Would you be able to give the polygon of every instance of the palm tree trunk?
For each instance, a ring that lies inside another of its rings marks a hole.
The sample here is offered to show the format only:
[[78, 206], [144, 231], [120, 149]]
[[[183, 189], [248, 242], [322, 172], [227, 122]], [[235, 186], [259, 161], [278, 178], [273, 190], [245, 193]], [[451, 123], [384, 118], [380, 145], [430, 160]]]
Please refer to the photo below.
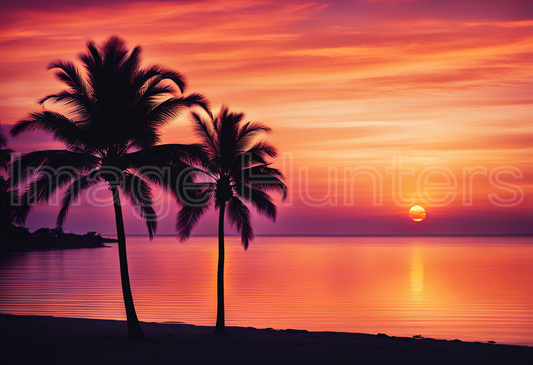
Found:
[[124, 225], [118, 186], [115, 184], [110, 184], [113, 196], [114, 207], [116, 223], [119, 254], [121, 280], [124, 302], [126, 311], [128, 331], [128, 337], [132, 337], [143, 338], [147, 337], [141, 327], [136, 314], [131, 290], [129, 276], [126, 249], [126, 243]]
[[225, 257], [224, 244], [224, 226], [225, 206], [226, 202], [223, 202], [220, 207], [219, 218], [218, 243], [219, 253], [218, 260], [217, 283], [217, 317], [216, 322], [215, 333], [221, 333], [225, 332], [225, 319], [224, 296], [224, 261]]

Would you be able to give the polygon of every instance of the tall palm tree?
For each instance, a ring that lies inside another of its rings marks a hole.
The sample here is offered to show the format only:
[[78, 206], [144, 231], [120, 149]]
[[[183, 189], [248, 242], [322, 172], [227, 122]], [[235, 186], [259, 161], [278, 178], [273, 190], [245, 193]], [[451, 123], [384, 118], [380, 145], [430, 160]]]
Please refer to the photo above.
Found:
[[243, 123], [244, 114], [231, 112], [223, 105], [218, 115], [209, 121], [205, 121], [196, 113], [192, 113], [195, 129], [208, 153], [209, 159], [202, 170], [214, 182], [206, 183], [197, 182], [188, 184], [189, 190], [182, 194], [183, 207], [179, 210], [177, 222], [178, 236], [182, 241], [190, 237], [192, 230], [204, 213], [208, 211], [214, 201], [215, 209], [219, 209], [218, 246], [219, 252], [217, 278], [217, 316], [215, 333], [225, 332], [224, 287], [224, 217], [226, 216], [231, 225], [236, 227], [241, 236], [241, 241], [246, 249], [254, 236], [251, 221], [251, 213], [243, 201], [251, 202], [260, 213], [275, 221], [277, 214], [276, 207], [267, 191], [276, 190], [281, 192], [284, 200], [286, 193], [286, 186], [282, 180], [283, 176], [279, 170], [272, 168], [266, 160], [267, 157], [277, 157], [276, 149], [266, 141], [254, 141], [259, 132], [270, 132], [270, 128], [258, 122]]
[[[148, 180], [165, 184], [161, 179], [169, 176], [154, 176], [154, 168], [161, 170], [171, 165], [178, 166], [197, 161], [202, 149], [197, 145], [156, 145], [160, 140], [158, 129], [174, 118], [185, 108], [196, 106], [209, 110], [205, 98], [199, 94], [178, 97], [176, 87], [182, 94], [185, 88], [184, 78], [177, 72], [158, 65], [140, 67], [141, 47], [136, 47], [129, 53], [122, 39], [113, 36], [98, 46], [92, 42], [87, 42], [87, 52], [79, 56], [85, 70], [82, 74], [73, 63], [59, 60], [51, 63], [48, 68], [58, 70], [56, 76], [67, 85], [68, 89], [45, 97], [40, 102], [52, 101], [61, 103], [66, 109], [66, 114], [47, 111], [32, 113], [29, 119], [20, 121], [10, 130], [13, 136], [30, 131], [39, 130], [52, 135], [55, 140], [61, 142], [67, 147], [63, 150], [46, 150], [27, 153], [13, 163], [14, 183], [30, 179], [27, 189], [21, 198], [22, 205], [16, 220], [23, 223], [31, 207], [38, 203], [45, 203], [57, 189], [65, 188], [56, 224], [58, 229], [62, 227], [70, 206], [84, 191], [101, 182], [107, 183], [112, 195], [116, 222], [122, 289], [126, 311], [129, 337], [145, 337], [137, 317], [131, 291], [127, 263], [125, 235], [119, 188], [138, 210], [145, 221], [151, 239], [157, 227], [156, 214], [152, 206], [152, 195]], [[146, 166], [154, 167], [147, 171]]]

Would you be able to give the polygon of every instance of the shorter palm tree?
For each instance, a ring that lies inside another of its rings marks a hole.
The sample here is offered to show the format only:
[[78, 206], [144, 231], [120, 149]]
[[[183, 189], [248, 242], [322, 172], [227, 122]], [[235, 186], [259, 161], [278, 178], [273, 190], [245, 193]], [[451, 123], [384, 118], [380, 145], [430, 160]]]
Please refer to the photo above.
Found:
[[260, 213], [275, 221], [277, 216], [277, 209], [267, 191], [273, 190], [281, 192], [284, 200], [286, 195], [286, 186], [282, 180], [283, 176], [279, 170], [272, 168], [266, 160], [267, 156], [273, 158], [277, 155], [276, 149], [266, 141], [254, 142], [256, 135], [262, 132], [270, 132], [270, 128], [261, 123], [253, 122], [243, 123], [244, 114], [231, 112], [224, 105], [217, 116], [206, 122], [196, 113], [192, 113], [195, 129], [201, 139], [208, 154], [208, 160], [201, 171], [214, 180], [208, 183], [189, 183], [186, 191], [182, 191], [180, 195], [184, 204], [178, 214], [177, 224], [178, 236], [182, 241], [190, 237], [192, 230], [204, 213], [208, 211], [214, 201], [215, 209], [219, 209], [218, 246], [219, 252], [217, 278], [217, 316], [215, 333], [225, 332], [224, 287], [224, 217], [226, 216], [231, 225], [236, 227], [241, 236], [241, 241], [246, 249], [254, 236], [250, 211], [243, 201], [250, 201]]

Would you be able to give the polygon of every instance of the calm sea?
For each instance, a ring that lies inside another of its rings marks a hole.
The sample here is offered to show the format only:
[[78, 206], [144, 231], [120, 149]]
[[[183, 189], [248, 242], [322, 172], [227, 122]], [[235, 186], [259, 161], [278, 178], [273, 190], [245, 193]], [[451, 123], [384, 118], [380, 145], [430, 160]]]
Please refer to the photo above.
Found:
[[[246, 252], [236, 237], [227, 237], [226, 242], [226, 325], [231, 326], [251, 326], [261, 328], [318, 330], [377, 333], [399, 336], [421, 335], [434, 338], [533, 345], [533, 238], [522, 237], [257, 237]], [[8, 254], [0, 255], [0, 313], [29, 314], [109, 319], [125, 319], [121, 294], [116, 243], [107, 248], [84, 249]], [[128, 237], [128, 253], [134, 298], [140, 320], [159, 322], [181, 322], [202, 325], [215, 325], [217, 244], [217, 237], [195, 237], [184, 243], [179, 243], [172, 237], [158, 237], [151, 241], [144, 237]]]

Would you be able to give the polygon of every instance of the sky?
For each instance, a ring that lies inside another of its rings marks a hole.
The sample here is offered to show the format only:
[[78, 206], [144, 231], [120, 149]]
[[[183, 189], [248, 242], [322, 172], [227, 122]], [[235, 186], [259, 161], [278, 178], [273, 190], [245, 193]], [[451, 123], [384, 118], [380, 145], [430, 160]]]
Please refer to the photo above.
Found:
[[[533, 5], [530, 1], [450, 0], [446, 1], [378, 0], [312, 2], [302, 1], [115, 1], [111, 6], [105, 1], [0, 1], [0, 119], [3, 133], [31, 112], [42, 110], [36, 100], [65, 88], [45, 66], [55, 59], [76, 61], [89, 39], [100, 43], [113, 34], [125, 39], [129, 48], [143, 46], [143, 65], [161, 64], [185, 74], [188, 84], [186, 93], [201, 92], [209, 99], [215, 112], [224, 104], [274, 129], [266, 138], [280, 150], [274, 166], [283, 170], [290, 193], [285, 203], [275, 194], [279, 212], [276, 224], [254, 214], [255, 234], [533, 234]], [[64, 229], [81, 233], [94, 230], [111, 234], [115, 231], [110, 195], [102, 186], [88, 194], [72, 207]], [[8, 146], [20, 153], [62, 147], [47, 136], [32, 132], [9, 140]], [[164, 128], [163, 143], [195, 143], [189, 114], [184, 114]], [[159, 234], [174, 234], [176, 204], [162, 193], [156, 207], [160, 217]], [[34, 209], [26, 223], [31, 229], [54, 226], [58, 197], [45, 206]], [[126, 209], [126, 233], [143, 234], [147, 232], [132, 210]], [[216, 214], [207, 215], [194, 232], [198, 234], [216, 234]], [[426, 209], [426, 219], [417, 223], [409, 219], [409, 208], [419, 204]], [[45, 109], [57, 110], [58, 106], [46, 104]]]

